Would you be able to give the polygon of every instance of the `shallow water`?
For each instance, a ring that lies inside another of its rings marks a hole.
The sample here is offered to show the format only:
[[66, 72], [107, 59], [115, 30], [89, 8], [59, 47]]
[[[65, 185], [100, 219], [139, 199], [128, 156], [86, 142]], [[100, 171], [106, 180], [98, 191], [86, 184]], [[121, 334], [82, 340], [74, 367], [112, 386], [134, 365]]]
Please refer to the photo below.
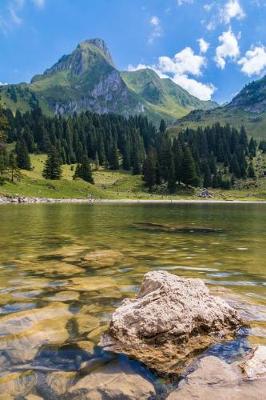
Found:
[[[181, 276], [201, 278], [211, 287], [227, 297], [242, 310], [253, 325], [248, 339], [250, 343], [266, 343], [266, 292], [265, 288], [266, 262], [266, 206], [262, 204], [238, 205], [234, 204], [138, 205], [104, 205], [42, 204], [36, 205], [8, 205], [0, 207], [0, 368], [2, 374], [28, 364], [40, 367], [73, 370], [77, 369], [82, 362], [95, 357], [107, 357], [94, 347], [107, 325], [112, 312], [124, 297], [134, 295], [145, 273], [151, 270], [162, 269]], [[209, 350], [230, 357], [233, 349], [246, 349], [247, 343], [241, 339], [237, 344]], [[26, 316], [17, 335], [12, 335], [7, 327], [22, 316]], [[89, 252], [112, 250], [114, 253], [103, 253], [102, 259], [98, 253], [95, 261], [90, 254], [87, 263], [83, 259]], [[41, 317], [37, 314], [32, 325], [27, 319], [35, 310], [45, 309]], [[28, 354], [24, 348], [35, 342], [35, 350]], [[46, 338], [40, 340], [40, 332], [47, 330]], [[20, 350], [12, 354], [12, 346]]]

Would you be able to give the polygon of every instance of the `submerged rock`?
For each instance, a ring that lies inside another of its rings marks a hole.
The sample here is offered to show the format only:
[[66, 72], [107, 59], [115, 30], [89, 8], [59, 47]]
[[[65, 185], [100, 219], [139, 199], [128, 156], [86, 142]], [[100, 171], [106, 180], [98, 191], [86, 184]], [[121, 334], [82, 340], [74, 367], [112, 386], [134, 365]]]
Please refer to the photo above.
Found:
[[225, 301], [217, 297], [212, 296], [203, 281], [196, 279], [187, 279], [176, 276], [163, 271], [154, 271], [146, 274], [138, 294], [135, 299], [125, 299], [121, 305], [113, 314], [108, 331], [102, 338], [100, 344], [107, 350], [115, 352], [122, 352], [143, 362], [149, 367], [160, 373], [179, 373], [192, 358], [207, 347], [221, 340], [234, 338], [236, 332], [243, 322], [235, 310], [228, 305]]
[[58, 371], [59, 372], [54, 372], [48, 375], [46, 379], [46, 384], [53, 395], [58, 396], [58, 398], [68, 392], [68, 391], [72, 385], [76, 376], [76, 372], [72, 372]]
[[96, 267], [109, 267], [113, 266], [116, 262], [120, 260], [123, 256], [121, 252], [114, 250], [95, 250], [97, 251], [90, 252], [83, 256], [82, 259], [82, 263], [89, 266]]
[[71, 278], [67, 288], [74, 291], [87, 292], [102, 290], [106, 290], [105, 289], [117, 287], [117, 285], [114, 279], [110, 277], [104, 276], [85, 276], [83, 277], [77, 277]]
[[6, 400], [10, 398], [20, 396], [24, 396], [30, 393], [36, 384], [37, 380], [35, 373], [31, 371], [27, 371], [25, 372], [11, 372], [13, 373], [7, 372], [0, 376], [0, 400]]
[[0, 340], [0, 347], [1, 351], [10, 362], [15, 364], [24, 363], [32, 360], [35, 356], [42, 345], [57, 344], [62, 343], [68, 339], [68, 333], [66, 325], [72, 315], [67, 305], [60, 303], [53, 303], [46, 307], [14, 313], [3, 317], [0, 320], [0, 329], [1, 333]]
[[215, 357], [211, 356], [200, 360], [198, 367], [195, 371], [187, 376], [188, 377], [179, 383], [179, 388], [170, 394], [167, 398], [167, 400], [204, 400], [208, 399], [223, 400], [261, 400], [265, 398], [266, 386], [266, 376], [262, 379], [250, 382], [246, 381], [241, 373], [238, 363], [231, 364], [231, 365]]
[[153, 385], [146, 379], [140, 375], [136, 374], [134, 370], [126, 363], [117, 361], [113, 361], [93, 371], [89, 374], [78, 381], [75, 385], [70, 388], [69, 393], [73, 394], [73, 399], [78, 400], [103, 400], [107, 399], [126, 400], [147, 400], [151, 398], [155, 395], [155, 391]]
[[47, 297], [47, 300], [50, 301], [62, 302], [71, 301], [75, 301], [79, 300], [79, 293], [74, 291], [70, 291], [65, 290], [67, 291], [62, 291], [58, 292], [51, 296]]
[[144, 222], [142, 223], [136, 223], [133, 225], [134, 227], [142, 230], [155, 231], [178, 233], [197, 233], [204, 234], [211, 233], [222, 232], [222, 229], [218, 228], [207, 227], [201, 226], [193, 226], [173, 225], [163, 224], [148, 222]]

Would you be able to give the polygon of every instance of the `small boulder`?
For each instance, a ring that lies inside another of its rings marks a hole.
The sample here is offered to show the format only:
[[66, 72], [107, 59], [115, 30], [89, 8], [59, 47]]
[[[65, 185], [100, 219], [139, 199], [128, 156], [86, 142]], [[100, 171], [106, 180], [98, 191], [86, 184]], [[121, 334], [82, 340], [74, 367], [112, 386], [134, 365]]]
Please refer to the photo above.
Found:
[[160, 373], [179, 373], [194, 356], [212, 344], [222, 340], [233, 338], [237, 330], [243, 323], [236, 311], [220, 298], [212, 296], [203, 281], [196, 279], [188, 279], [176, 276], [163, 271], [154, 271], [146, 274], [138, 294], [135, 299], [125, 299], [121, 305], [113, 314], [108, 331], [102, 338], [100, 344], [107, 350], [115, 352], [122, 352], [143, 362], [149, 367]]
[[110, 267], [112, 266], [118, 261], [122, 258], [122, 253], [116, 250], [95, 250], [97, 251], [90, 252], [83, 256], [82, 259], [82, 264], [94, 267]]
[[134, 370], [126, 363], [119, 361], [113, 361], [105, 365], [100, 367], [78, 381], [75, 385], [70, 388], [69, 392], [73, 397], [73, 399], [92, 400], [119, 399], [128, 400], [147, 400], [156, 394], [153, 385], [146, 379], [140, 375], [136, 374]]
[[247, 356], [246, 360], [239, 366], [242, 368], [244, 375], [245, 373], [246, 378], [252, 380], [265, 377], [264, 378], [266, 379], [266, 346], [258, 346]]

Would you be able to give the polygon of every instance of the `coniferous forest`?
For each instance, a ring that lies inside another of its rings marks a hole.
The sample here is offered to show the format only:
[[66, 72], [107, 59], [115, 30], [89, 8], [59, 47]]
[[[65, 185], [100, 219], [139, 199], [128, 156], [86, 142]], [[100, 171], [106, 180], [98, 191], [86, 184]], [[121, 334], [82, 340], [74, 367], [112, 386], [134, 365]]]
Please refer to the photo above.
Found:
[[[187, 129], [175, 137], [168, 136], [166, 123], [162, 119], [159, 130], [143, 116], [138, 116], [126, 118], [115, 114], [106, 114], [102, 115], [86, 112], [66, 118], [45, 116], [40, 109], [36, 107], [33, 111], [23, 114], [18, 111], [14, 116], [10, 110], [1, 110], [1, 129], [0, 172], [2, 176], [5, 169], [12, 169], [12, 181], [20, 169], [31, 169], [30, 153], [47, 153], [48, 157], [42, 176], [47, 179], [61, 179], [61, 164], [77, 164], [76, 169], [73, 173], [73, 179], [80, 178], [93, 184], [92, 164], [113, 170], [123, 169], [137, 175], [142, 174], [145, 184], [150, 191], [154, 190], [164, 184], [169, 192], [174, 192], [179, 185], [192, 186], [199, 186], [228, 189], [233, 186], [236, 179], [255, 178], [255, 172], [252, 159], [256, 156], [257, 144], [251, 137], [250, 141], [243, 126], [240, 131], [227, 125], [223, 127], [218, 123], [211, 127], [195, 129]], [[4, 143], [16, 143], [14, 150], [8, 154]], [[260, 149], [264, 150], [264, 143], [260, 143]]]

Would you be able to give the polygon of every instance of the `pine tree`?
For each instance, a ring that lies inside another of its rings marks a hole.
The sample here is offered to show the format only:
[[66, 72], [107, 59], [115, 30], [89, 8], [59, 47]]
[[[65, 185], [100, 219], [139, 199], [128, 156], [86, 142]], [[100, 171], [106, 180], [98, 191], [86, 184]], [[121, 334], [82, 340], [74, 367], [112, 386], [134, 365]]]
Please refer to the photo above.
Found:
[[57, 151], [55, 147], [52, 147], [49, 152], [48, 156], [43, 172], [43, 176], [45, 179], [58, 180], [61, 178], [62, 172], [61, 167], [60, 158]]
[[118, 150], [116, 145], [113, 145], [112, 149], [111, 150], [109, 164], [110, 162], [110, 169], [113, 170], [118, 170], [119, 168], [119, 161]]
[[159, 129], [161, 134], [164, 134], [166, 130], [166, 124], [164, 119], [162, 119], [160, 123], [160, 125]]
[[252, 160], [251, 159], [248, 166], [247, 175], [250, 178], [256, 178], [256, 175]]
[[240, 177], [241, 179], [241, 172], [240, 168], [236, 154], [234, 154], [231, 159], [230, 166], [230, 172], [234, 174], [235, 177], [239, 179]]
[[156, 172], [157, 174], [156, 167], [157, 161], [156, 156], [154, 150], [150, 150], [147, 157], [144, 162], [143, 169], [143, 178], [146, 186], [151, 190], [156, 183], [157, 179]]
[[168, 172], [168, 179], [167, 186], [170, 193], [171, 193], [175, 192], [176, 188], [176, 180], [175, 165], [174, 161], [173, 156], [171, 156], [170, 165]]
[[186, 184], [187, 185], [198, 186], [199, 184], [199, 177], [197, 176], [195, 164], [194, 160], [192, 156], [191, 151], [188, 146], [186, 146], [184, 151], [184, 155], [182, 169], [182, 182]]
[[8, 121], [5, 114], [3, 109], [2, 108], [0, 104], [0, 144], [5, 142], [6, 141], [7, 131], [9, 126]]
[[9, 163], [8, 167], [10, 172], [11, 180], [11, 182], [14, 182], [15, 178], [19, 179], [20, 175], [17, 164], [16, 155], [14, 151], [11, 151], [9, 155]]
[[80, 178], [89, 183], [94, 184], [94, 179], [93, 181], [91, 166], [89, 160], [87, 156], [83, 156], [83, 158], [82, 163], [77, 165], [73, 179]]
[[212, 177], [209, 165], [209, 163], [207, 161], [202, 164], [203, 182], [203, 184], [205, 188], [209, 188], [212, 184]]
[[0, 175], [2, 176], [4, 173], [6, 169], [5, 157], [4, 152], [4, 148], [0, 148]]
[[182, 147], [180, 143], [176, 138], [173, 143], [173, 152], [175, 172], [176, 181], [179, 183], [181, 182], [182, 178], [182, 172], [183, 156], [183, 152]]
[[172, 154], [171, 147], [171, 143], [168, 137], [164, 136], [161, 141], [159, 147], [159, 159], [160, 175], [163, 181], [167, 182], [168, 178], [169, 170], [171, 166], [171, 158]]
[[251, 137], [249, 144], [249, 153], [251, 157], [255, 157], [256, 155], [256, 151], [257, 145], [256, 141], [252, 138]]
[[19, 140], [16, 145], [16, 146], [17, 164], [18, 168], [22, 169], [29, 170], [31, 169], [31, 165], [30, 158], [27, 147], [24, 141], [23, 140]]

